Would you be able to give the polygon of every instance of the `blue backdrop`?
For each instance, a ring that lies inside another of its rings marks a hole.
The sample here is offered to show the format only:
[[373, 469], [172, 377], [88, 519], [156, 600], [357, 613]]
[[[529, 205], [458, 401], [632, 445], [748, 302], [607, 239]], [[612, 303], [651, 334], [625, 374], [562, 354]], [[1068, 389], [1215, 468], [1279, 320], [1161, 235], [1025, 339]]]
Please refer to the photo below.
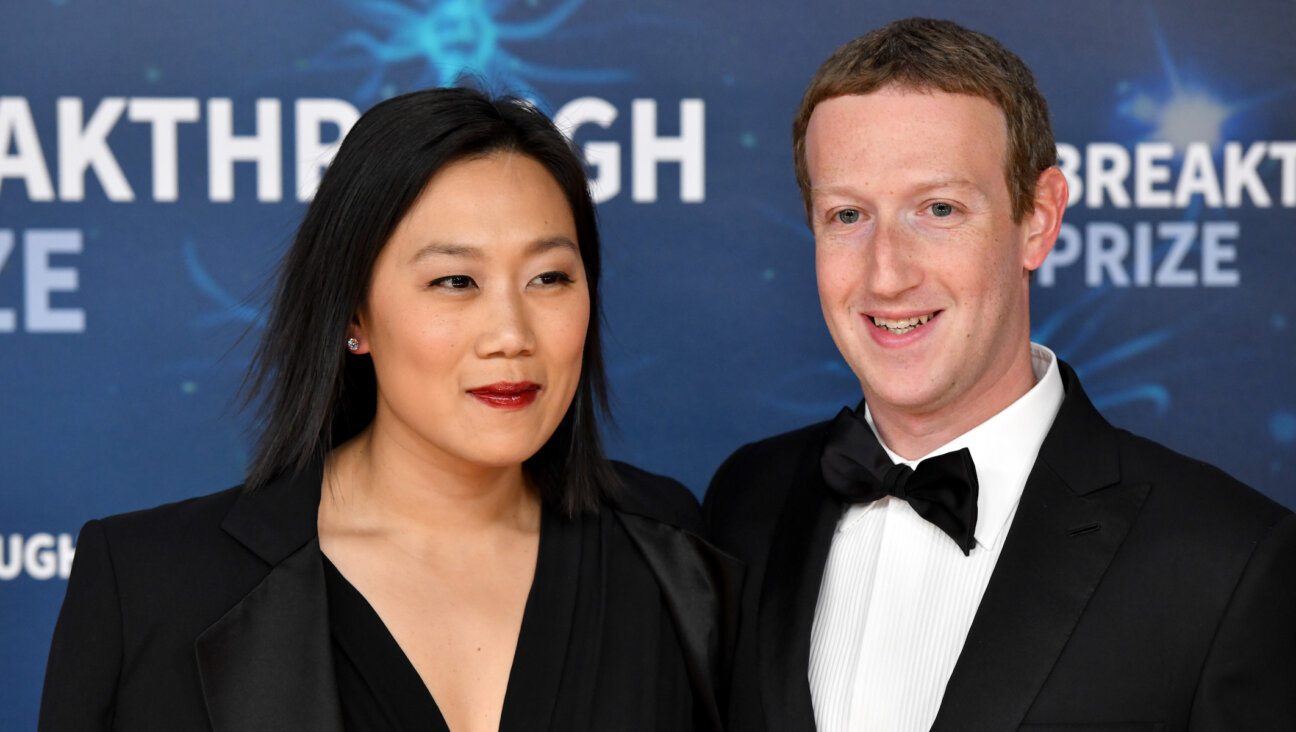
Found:
[[996, 36], [1031, 64], [1048, 99], [1074, 199], [1057, 250], [1034, 281], [1034, 335], [1074, 365], [1108, 419], [1220, 466], [1287, 505], [1295, 505], [1296, 388], [1292, 382], [1296, 205], [1296, 9], [1289, 0], [1048, 3], [1008, 0], [979, 8], [953, 0], [895, 3], [810, 0], [794, 3], [555, 0], [322, 0], [310, 3], [9, 0], [0, 10], [0, 581], [0, 729], [33, 728], [46, 652], [79, 526], [86, 520], [238, 484], [251, 440], [232, 400], [260, 326], [261, 288], [292, 233], [330, 147], [359, 112], [386, 96], [475, 74], [492, 88], [530, 95], [569, 124], [595, 172], [606, 251], [608, 354], [618, 422], [608, 435], [613, 455], [678, 478], [700, 493], [723, 456], [745, 441], [829, 417], [859, 395], [823, 326], [814, 285], [812, 251], [792, 174], [788, 127], [805, 82], [833, 48], [874, 26], [909, 13], [947, 17]]

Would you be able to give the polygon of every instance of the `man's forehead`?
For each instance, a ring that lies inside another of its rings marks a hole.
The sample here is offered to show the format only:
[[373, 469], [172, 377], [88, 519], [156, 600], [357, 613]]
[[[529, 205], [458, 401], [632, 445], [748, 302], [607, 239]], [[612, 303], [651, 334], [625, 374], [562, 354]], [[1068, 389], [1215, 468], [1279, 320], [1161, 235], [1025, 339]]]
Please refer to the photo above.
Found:
[[[946, 191], [982, 194], [982, 183], [966, 177], [948, 176], [938, 173], [928, 177], [918, 177], [908, 181], [905, 187], [908, 192], [937, 192]], [[853, 181], [849, 182], [828, 181], [821, 185], [813, 185], [810, 190], [813, 196], [851, 195], [858, 192], [857, 186]]]
[[893, 86], [860, 95], [843, 95], [827, 99], [816, 106], [807, 129], [806, 150], [812, 190], [829, 181], [817, 180], [823, 175], [860, 166], [875, 165], [884, 169], [901, 167], [935, 183], [972, 177], [967, 173], [948, 169], [952, 165], [962, 167], [984, 161], [988, 153], [996, 171], [1007, 171], [1008, 135], [1003, 113], [987, 99], [971, 95]]
[[1006, 131], [1007, 122], [1003, 109], [994, 99], [982, 95], [960, 92], [946, 91], [933, 86], [922, 86], [893, 82], [864, 93], [845, 93], [827, 97], [817, 103], [811, 113], [808, 130], [814, 128], [816, 120], [835, 114], [859, 114], [873, 107], [881, 107], [881, 104], [860, 104], [860, 102], [913, 101], [909, 108], [929, 109], [934, 112], [957, 107], [969, 107], [980, 108], [985, 116], [996, 119]]

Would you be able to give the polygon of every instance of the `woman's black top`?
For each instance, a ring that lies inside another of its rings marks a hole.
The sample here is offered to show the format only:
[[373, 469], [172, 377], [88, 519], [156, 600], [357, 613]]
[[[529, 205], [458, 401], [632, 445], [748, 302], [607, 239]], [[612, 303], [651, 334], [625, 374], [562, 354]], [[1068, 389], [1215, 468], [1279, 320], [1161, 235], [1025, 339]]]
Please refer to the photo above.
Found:
[[[326, 567], [317, 538], [323, 466], [316, 464], [250, 493], [241, 487], [160, 507], [89, 522], [80, 533], [75, 562], [51, 646], [39, 724], [40, 732], [169, 730], [346, 732], [350, 730], [446, 729], [426, 688], [366, 602]], [[621, 489], [594, 514], [571, 520], [543, 510], [537, 563], [502, 709], [503, 730], [672, 730], [720, 732], [742, 569], [700, 537], [703, 527], [696, 500], [682, 484], [614, 462]]]
[[[623, 527], [611, 511], [569, 519], [547, 505], [543, 509], [536, 571], [526, 605], [502, 709], [500, 732], [544, 730], [691, 730], [694, 720], [689, 680], [679, 641], [656, 580]], [[324, 558], [328, 605], [338, 689], [345, 729], [373, 731], [448, 730], [434, 699], [382, 621], [363, 596]]]

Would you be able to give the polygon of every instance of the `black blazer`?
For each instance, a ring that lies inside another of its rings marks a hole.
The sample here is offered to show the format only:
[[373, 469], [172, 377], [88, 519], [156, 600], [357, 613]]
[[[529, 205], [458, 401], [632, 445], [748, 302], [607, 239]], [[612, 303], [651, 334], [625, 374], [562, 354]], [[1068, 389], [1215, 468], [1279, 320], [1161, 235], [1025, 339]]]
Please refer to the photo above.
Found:
[[[1144, 730], [1296, 730], [1296, 516], [1214, 468], [1108, 425], [1087, 399], [1070, 367], [1061, 364], [1066, 396], [1029, 477], [1010, 531], [947, 687], [933, 730], [1064, 729]], [[811, 627], [824, 566], [841, 508], [823, 486], [819, 461], [829, 422], [743, 446], [718, 470], [703, 507], [716, 543], [748, 566], [728, 718], [732, 731], [796, 732], [816, 728], [807, 676]]]
[[[99, 730], [171, 730], [343, 732], [331, 647], [324, 575], [316, 525], [322, 475], [318, 467], [298, 477], [280, 480], [253, 494], [238, 488], [153, 509], [89, 522], [82, 530], [64, 604], [57, 623], [47, 669], [39, 723], [41, 732]], [[700, 538], [701, 522], [696, 500], [678, 483], [617, 463], [625, 488], [611, 507], [660, 585], [684, 652], [693, 696], [714, 729], [719, 729], [721, 681], [728, 674], [721, 658], [736, 626], [739, 566]]]

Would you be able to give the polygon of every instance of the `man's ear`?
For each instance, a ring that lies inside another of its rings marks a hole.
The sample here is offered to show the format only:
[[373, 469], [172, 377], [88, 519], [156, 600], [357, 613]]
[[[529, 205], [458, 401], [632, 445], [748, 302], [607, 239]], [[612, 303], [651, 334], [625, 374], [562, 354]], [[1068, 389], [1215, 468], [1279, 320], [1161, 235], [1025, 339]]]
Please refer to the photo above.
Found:
[[1026, 215], [1027, 236], [1026, 245], [1023, 252], [1023, 265], [1026, 270], [1033, 271], [1041, 265], [1053, 247], [1059, 232], [1068, 198], [1068, 187], [1064, 174], [1054, 165], [1042, 172], [1037, 180], [1034, 198], [1034, 210]]

